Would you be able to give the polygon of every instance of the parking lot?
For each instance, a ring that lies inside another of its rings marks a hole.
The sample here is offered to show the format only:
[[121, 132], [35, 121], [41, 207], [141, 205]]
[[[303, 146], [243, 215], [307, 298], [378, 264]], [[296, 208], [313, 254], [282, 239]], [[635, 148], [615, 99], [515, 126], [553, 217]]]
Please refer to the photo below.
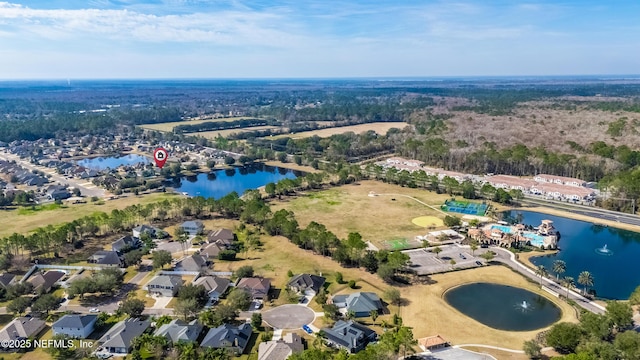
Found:
[[[463, 248], [453, 245], [440, 246], [442, 252], [436, 256], [436, 254], [428, 250], [433, 248], [423, 249], [417, 249], [404, 251], [404, 253], [410, 256], [411, 265], [411, 269], [415, 271], [418, 275], [426, 275], [450, 271], [453, 269], [461, 269], [478, 267], [486, 265], [486, 260], [477, 256], [481, 252], [476, 250], [475, 254], [476, 256], [472, 256], [470, 249]], [[456, 262], [453, 266], [451, 263], [452, 259]]]

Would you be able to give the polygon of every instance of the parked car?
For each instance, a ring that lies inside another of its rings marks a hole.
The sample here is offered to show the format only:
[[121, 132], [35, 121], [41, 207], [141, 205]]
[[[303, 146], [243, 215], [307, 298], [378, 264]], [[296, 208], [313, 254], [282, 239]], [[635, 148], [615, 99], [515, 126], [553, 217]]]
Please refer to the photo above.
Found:
[[307, 325], [303, 325], [302, 328], [303, 330], [309, 334], [313, 334], [313, 330]]
[[483, 265], [482, 262], [478, 261], [475, 262], [478, 266], [482, 266]]
[[96, 313], [100, 312], [98, 308], [92, 308], [88, 311], [91, 313]]

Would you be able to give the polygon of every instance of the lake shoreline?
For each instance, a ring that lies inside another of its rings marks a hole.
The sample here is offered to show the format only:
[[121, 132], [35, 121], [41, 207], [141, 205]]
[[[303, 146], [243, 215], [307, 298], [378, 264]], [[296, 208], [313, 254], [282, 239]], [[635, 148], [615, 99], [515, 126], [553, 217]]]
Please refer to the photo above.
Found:
[[613, 221], [609, 220], [601, 219], [579, 214], [576, 214], [569, 211], [554, 209], [541, 206], [529, 207], [524, 207], [510, 208], [505, 208], [504, 211], [527, 211], [551, 215], [563, 217], [575, 220], [583, 221], [595, 224], [604, 225], [616, 228], [640, 233], [640, 226]]

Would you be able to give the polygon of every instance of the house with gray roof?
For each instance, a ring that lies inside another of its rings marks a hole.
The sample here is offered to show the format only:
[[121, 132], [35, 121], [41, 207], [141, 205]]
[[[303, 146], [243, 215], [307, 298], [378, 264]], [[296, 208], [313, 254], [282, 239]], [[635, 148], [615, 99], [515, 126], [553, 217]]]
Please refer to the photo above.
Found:
[[111, 245], [111, 250], [116, 252], [119, 254], [138, 248], [141, 244], [139, 239], [129, 235], [125, 235], [115, 241]]
[[159, 327], [154, 333], [155, 336], [162, 336], [174, 344], [180, 341], [192, 342], [196, 342], [203, 329], [203, 325], [196, 320], [187, 323], [184, 320], [176, 319], [167, 324], [165, 324]]
[[106, 352], [120, 354], [126, 354], [131, 350], [132, 340], [136, 337], [142, 335], [151, 325], [151, 320], [140, 320], [136, 318], [130, 318], [117, 323], [106, 333], [98, 341], [99, 345], [104, 348]]
[[183, 284], [182, 276], [176, 275], [157, 275], [147, 283], [147, 290], [152, 294], [163, 296], [171, 297], [175, 296], [180, 288]]
[[203, 272], [208, 270], [208, 262], [201, 255], [197, 254], [193, 254], [179, 261], [176, 265], [175, 270], [178, 271], [186, 271], [199, 272]]
[[230, 279], [214, 276], [201, 276], [193, 282], [193, 285], [198, 286], [198, 285], [202, 286], [207, 290], [209, 297], [209, 302], [211, 303], [219, 301], [220, 297], [225, 294], [228, 289], [230, 285]]
[[314, 295], [318, 293], [323, 286], [326, 280], [324, 277], [319, 276], [311, 274], [299, 274], [294, 276], [293, 276], [287, 284], [288, 288], [300, 294], [309, 295]]
[[365, 348], [369, 342], [376, 340], [377, 334], [371, 329], [352, 320], [348, 321], [338, 320], [332, 328], [327, 328], [323, 329], [325, 333], [327, 343], [331, 344], [339, 348], [343, 348], [351, 353], [355, 353]]
[[4, 274], [0, 274], [0, 286], [5, 288], [10, 285], [16, 282], [16, 276], [12, 274], [8, 273], [2, 273]]
[[347, 295], [337, 295], [332, 298], [332, 303], [340, 309], [342, 309], [346, 312], [353, 311], [356, 317], [368, 317], [371, 311], [375, 310], [382, 314], [383, 306], [381, 301], [377, 294], [370, 292], [357, 292]]
[[17, 317], [0, 330], [0, 344], [8, 346], [2, 349], [10, 351], [19, 349], [13, 349], [9, 347], [7, 343], [11, 344], [10, 340], [18, 340], [32, 338], [36, 337], [46, 326], [45, 321], [35, 317]]
[[97, 314], [68, 314], [61, 318], [52, 325], [53, 334], [56, 335], [62, 334], [72, 338], [85, 339], [94, 331], [98, 316]]
[[116, 251], [109, 251], [101, 250], [96, 252], [91, 256], [89, 257], [87, 261], [94, 264], [115, 267], [124, 267], [124, 261]]
[[304, 351], [304, 346], [300, 337], [294, 333], [288, 333], [279, 340], [274, 340], [260, 343], [258, 351], [258, 360], [285, 360], [294, 353], [298, 353]]
[[252, 334], [252, 330], [251, 325], [247, 323], [243, 323], [242, 325], [236, 326], [229, 324], [224, 324], [219, 327], [210, 329], [209, 331], [201, 343], [201, 347], [219, 348], [228, 349], [239, 355], [244, 352]]
[[223, 251], [227, 249], [221, 245], [216, 243], [211, 243], [205, 245], [200, 249], [199, 254], [203, 257], [207, 259], [218, 259], [219, 254]]
[[193, 220], [195, 221], [187, 221], [183, 222], [180, 226], [183, 230], [186, 233], [190, 235], [198, 235], [203, 233], [204, 229], [204, 225], [201, 221], [197, 220]]
[[144, 233], [148, 234], [152, 239], [157, 237], [159, 232], [161, 231], [161, 230], [151, 226], [147, 225], [141, 225], [132, 229], [132, 234], [134, 238], [140, 239]]

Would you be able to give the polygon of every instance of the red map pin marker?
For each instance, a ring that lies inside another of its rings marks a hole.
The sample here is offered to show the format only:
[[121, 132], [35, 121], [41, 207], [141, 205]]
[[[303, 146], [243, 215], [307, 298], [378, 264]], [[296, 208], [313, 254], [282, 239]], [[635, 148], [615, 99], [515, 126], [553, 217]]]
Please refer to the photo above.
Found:
[[166, 162], [168, 157], [168, 152], [164, 148], [160, 147], [154, 150], [154, 159], [157, 166], [161, 169], [163, 169], [162, 168]]

